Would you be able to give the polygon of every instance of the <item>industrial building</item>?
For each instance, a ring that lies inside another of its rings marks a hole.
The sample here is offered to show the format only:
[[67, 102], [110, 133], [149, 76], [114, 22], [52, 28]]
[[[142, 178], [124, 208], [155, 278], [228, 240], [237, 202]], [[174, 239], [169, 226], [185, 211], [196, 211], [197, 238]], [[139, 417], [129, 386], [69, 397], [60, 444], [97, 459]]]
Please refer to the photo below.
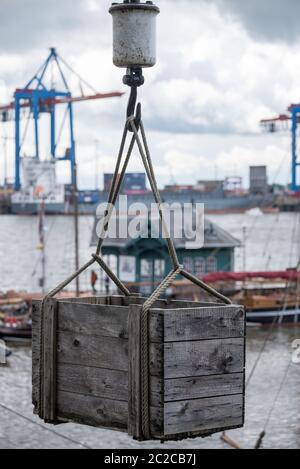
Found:
[[250, 169], [250, 193], [256, 195], [263, 195], [267, 193], [268, 191], [268, 184], [267, 167], [265, 166], [251, 166]]

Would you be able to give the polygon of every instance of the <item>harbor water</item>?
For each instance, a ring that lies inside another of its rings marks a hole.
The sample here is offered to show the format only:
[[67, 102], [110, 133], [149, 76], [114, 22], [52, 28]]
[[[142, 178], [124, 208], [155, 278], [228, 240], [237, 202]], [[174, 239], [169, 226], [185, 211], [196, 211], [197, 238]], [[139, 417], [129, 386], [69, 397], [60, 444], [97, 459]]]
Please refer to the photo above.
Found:
[[[300, 257], [300, 214], [285, 213], [264, 215], [254, 212], [253, 214], [207, 215], [210, 220], [229, 232], [241, 242], [241, 247], [236, 249], [235, 258], [235, 271], [280, 271], [296, 266]], [[25, 216], [0, 216], [0, 291], [6, 291], [12, 288], [32, 292], [38, 291], [38, 279], [41, 273], [40, 253], [37, 249], [39, 242], [37, 217]], [[46, 289], [51, 289], [74, 271], [74, 222], [72, 217], [58, 216], [48, 216], [46, 222]], [[92, 216], [81, 216], [80, 221], [80, 263], [84, 263], [89, 259], [93, 249], [90, 245], [94, 220]], [[89, 287], [89, 273], [81, 277], [82, 287]], [[245, 248], [242, 243], [246, 232], [246, 239]]]
[[[296, 326], [270, 328], [254, 326], [248, 328], [247, 349], [247, 375], [249, 380], [246, 396], [246, 423], [244, 429], [230, 431], [227, 435], [243, 448], [254, 448], [261, 431], [266, 430], [263, 448], [300, 448], [300, 391], [300, 364], [295, 351], [295, 341], [300, 339], [300, 328]], [[32, 413], [31, 396], [31, 350], [29, 344], [11, 343], [10, 347], [13, 352], [6, 365], [0, 366], [0, 448], [140, 448], [182, 449], [197, 448], [229, 448], [221, 439], [219, 434], [206, 438], [166, 444], [162, 447], [159, 442], [141, 444], [134, 442], [125, 434], [70, 424], [54, 427], [44, 424]], [[241, 240], [246, 230], [246, 250], [243, 246], [236, 252], [236, 270], [241, 270], [246, 266], [247, 270], [282, 270], [296, 265], [299, 258], [299, 216], [291, 214], [269, 215], [232, 215], [208, 216], [212, 220]], [[4, 291], [11, 289], [17, 290], [38, 291], [39, 264], [37, 219], [33, 217], [0, 216], [1, 233], [0, 240], [0, 289]], [[73, 270], [73, 219], [66, 217], [48, 217], [47, 222], [47, 288], [51, 288]], [[88, 259], [92, 250], [89, 245], [93, 223], [92, 217], [80, 217], [81, 244], [80, 253], [81, 261]], [[82, 281], [89, 283], [87, 278]]]

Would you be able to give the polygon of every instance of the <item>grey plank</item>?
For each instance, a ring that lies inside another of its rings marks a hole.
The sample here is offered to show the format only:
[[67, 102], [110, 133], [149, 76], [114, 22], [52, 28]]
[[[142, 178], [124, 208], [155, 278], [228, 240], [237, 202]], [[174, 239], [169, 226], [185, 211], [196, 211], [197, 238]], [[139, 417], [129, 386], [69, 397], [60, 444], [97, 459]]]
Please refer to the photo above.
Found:
[[206, 376], [202, 377], [182, 378], [165, 380], [164, 385], [165, 392], [164, 397], [165, 402], [188, 400], [194, 399], [214, 397], [238, 394], [243, 394], [244, 377], [244, 373], [235, 373], [237, 374], [220, 375]]
[[149, 352], [149, 370], [150, 376], [154, 377], [158, 377], [164, 379], [164, 344], [156, 343], [150, 343]]
[[[151, 310], [160, 309], [164, 310], [168, 309], [183, 308], [204, 307], [213, 306], [217, 306], [221, 305], [217, 303], [212, 303], [194, 302], [182, 300], [174, 300], [160, 299], [155, 302]], [[131, 296], [133, 297], [124, 297], [124, 305], [127, 306], [134, 304], [142, 305], [148, 299], [144, 297], [137, 297]]]
[[200, 307], [209, 307], [220, 306], [220, 303], [203, 302], [199, 302], [184, 300], [170, 300], [172, 301], [167, 301], [166, 308], [169, 309], [182, 309]]
[[128, 308], [116, 306], [98, 305], [68, 303], [60, 302], [59, 306], [58, 327], [59, 331], [64, 331], [95, 336], [122, 338], [128, 338]]
[[165, 336], [165, 342], [184, 341], [226, 338], [233, 338], [244, 337], [245, 331], [245, 312], [243, 308], [239, 306], [222, 306], [220, 307], [196, 308], [191, 309], [167, 311], [164, 316], [165, 320], [164, 334]]
[[[174, 378], [222, 374], [239, 373], [243, 372], [244, 368], [244, 339], [224, 339], [220, 340], [215, 340], [165, 343], [164, 348], [164, 361], [165, 379]], [[152, 353], [152, 374], [156, 375], [158, 371], [154, 366], [159, 360], [161, 353], [156, 345], [151, 345]]]
[[164, 403], [165, 385], [163, 377], [153, 376], [150, 375], [149, 380], [150, 378], [150, 403], [152, 407], [163, 407]]
[[123, 371], [128, 371], [128, 341], [124, 339], [120, 339], [107, 337], [96, 337], [68, 332], [59, 332], [58, 337], [58, 351], [57, 355], [59, 364], [71, 364], [95, 367]]
[[229, 396], [213, 398], [169, 403], [165, 404], [165, 435], [174, 435], [184, 433], [201, 432], [206, 433], [211, 430], [223, 430], [243, 425], [243, 395], [238, 395], [234, 396]]
[[127, 430], [128, 408], [128, 403], [116, 400], [112, 400], [72, 393], [62, 391], [58, 391], [57, 402], [59, 420], [65, 420], [79, 423], [81, 424], [112, 429]]
[[126, 402], [128, 401], [128, 375], [126, 371], [118, 371], [84, 366], [61, 364], [59, 364], [57, 372], [58, 382], [58, 389], [61, 391], [70, 392], [94, 396], [95, 397], [114, 399]]
[[44, 321], [43, 328], [44, 332], [43, 363], [43, 403], [44, 411], [43, 416], [45, 420], [55, 422], [56, 418], [56, 380], [57, 382], [56, 369], [57, 362], [56, 358], [57, 346], [56, 344], [57, 340], [57, 300], [49, 299], [44, 306]]
[[34, 408], [34, 412], [37, 413], [39, 405], [39, 398], [40, 376], [40, 342], [39, 338], [40, 334], [40, 313], [41, 301], [33, 301], [32, 306], [32, 401]]
[[110, 305], [115, 306], [124, 306], [124, 296], [111, 296], [110, 299]]
[[109, 304], [108, 301], [109, 296], [95, 296], [91, 297], [87, 297], [71, 298], [63, 298], [59, 299], [59, 302], [68, 303], [78, 303], [82, 304], [99, 305], [104, 305]]
[[139, 440], [142, 435], [141, 408], [141, 386], [140, 367], [141, 345], [141, 306], [135, 305], [131, 305], [129, 308], [129, 319], [128, 323], [129, 339], [129, 368], [128, 381], [129, 385], [128, 396], [128, 434], [133, 437]]
[[150, 311], [149, 314], [149, 341], [155, 343], [162, 343], [164, 340], [164, 311], [160, 310], [156, 310], [158, 311]]
[[[174, 310], [168, 311], [167, 300], [161, 300], [157, 304], [164, 308], [151, 310], [150, 331], [150, 342], [161, 342], [164, 330], [166, 335], [165, 340], [170, 341], [193, 340], [200, 338], [210, 338], [243, 336], [243, 322], [236, 312], [225, 308], [224, 317], [218, 308], [213, 308], [213, 311], [207, 310], [187, 309], [183, 311]], [[96, 298], [81, 299], [81, 302], [59, 301], [59, 321], [58, 326], [59, 330], [87, 334], [95, 336], [120, 337], [128, 338], [128, 308], [130, 304], [143, 304], [146, 298], [116, 296], [105, 299], [115, 305], [101, 305], [91, 304]], [[181, 306], [196, 304], [189, 302], [176, 302], [170, 302], [173, 306], [177, 304]], [[120, 306], [123, 301], [126, 306]], [[90, 302], [84, 303], [87, 299]]]
[[[73, 422], [85, 425], [127, 432], [128, 426], [128, 403], [120, 401], [100, 398], [78, 394], [59, 391], [57, 399], [58, 411], [58, 417], [61, 422]], [[162, 420], [162, 410], [150, 407], [151, 431], [154, 438], [160, 438], [163, 436], [161, 432], [160, 423]]]

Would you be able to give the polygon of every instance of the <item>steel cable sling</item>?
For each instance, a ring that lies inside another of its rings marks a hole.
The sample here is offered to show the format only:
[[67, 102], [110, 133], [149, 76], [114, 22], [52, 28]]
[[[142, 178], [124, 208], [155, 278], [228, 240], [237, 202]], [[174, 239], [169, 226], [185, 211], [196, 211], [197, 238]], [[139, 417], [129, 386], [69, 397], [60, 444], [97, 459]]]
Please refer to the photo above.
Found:
[[[92, 254], [92, 258], [77, 271], [60, 284], [43, 299], [41, 310], [39, 343], [40, 349], [39, 416], [45, 420], [44, 401], [45, 394], [43, 376], [44, 336], [44, 314], [46, 302], [53, 298], [72, 282], [89, 268], [96, 263], [100, 266], [117, 287], [125, 296], [130, 297], [131, 293], [123, 283], [112, 271], [103, 259], [101, 251], [107, 235], [112, 214], [121, 190], [124, 179], [133, 150], [136, 143], [146, 172], [148, 177], [153, 195], [158, 208], [162, 226], [173, 268], [144, 304], [141, 313], [141, 352], [140, 361], [141, 397], [141, 412], [142, 430], [144, 438], [150, 439], [149, 378], [149, 312], [152, 306], [172, 283], [179, 274], [202, 289], [207, 293], [225, 304], [232, 304], [229, 299], [215, 290], [187, 271], [180, 265], [174, 244], [169, 232], [162, 208], [162, 201], [155, 176], [154, 170], [144, 127], [141, 117], [141, 106], [139, 103], [135, 112], [137, 96], [137, 86], [134, 82], [131, 86], [131, 92], [127, 112], [127, 117], [108, 200], [107, 209], [105, 213], [104, 221], [96, 252]], [[122, 161], [124, 156], [127, 139], [129, 134], [133, 134], [123, 164]], [[57, 423], [56, 409], [54, 409], [51, 422]]]

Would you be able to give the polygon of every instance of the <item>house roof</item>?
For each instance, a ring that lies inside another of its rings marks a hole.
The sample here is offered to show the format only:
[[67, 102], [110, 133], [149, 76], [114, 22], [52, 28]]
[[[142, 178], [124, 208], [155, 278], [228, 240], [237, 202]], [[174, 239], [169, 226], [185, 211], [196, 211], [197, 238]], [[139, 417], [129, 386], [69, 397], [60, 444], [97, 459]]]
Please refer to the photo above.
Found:
[[[205, 218], [204, 229], [204, 244], [203, 248], [209, 248], [213, 249], [220, 248], [233, 248], [240, 247], [241, 244], [239, 240], [226, 231], [218, 225]], [[141, 239], [151, 237], [151, 224], [145, 217], [144, 222], [141, 222], [140, 233], [141, 233], [139, 237], [135, 239], [129, 237], [123, 238], [108, 236], [104, 242], [104, 246], [107, 247], [120, 249], [128, 247]], [[194, 240], [187, 237], [182, 237], [174, 236], [174, 232], [170, 234], [174, 241], [174, 244], [177, 249], [183, 248], [188, 250], [186, 244]], [[96, 231], [98, 220], [95, 219], [92, 236], [91, 246], [95, 246], [98, 242], [97, 229]], [[132, 219], [130, 219], [126, 222], [129, 224]]]

